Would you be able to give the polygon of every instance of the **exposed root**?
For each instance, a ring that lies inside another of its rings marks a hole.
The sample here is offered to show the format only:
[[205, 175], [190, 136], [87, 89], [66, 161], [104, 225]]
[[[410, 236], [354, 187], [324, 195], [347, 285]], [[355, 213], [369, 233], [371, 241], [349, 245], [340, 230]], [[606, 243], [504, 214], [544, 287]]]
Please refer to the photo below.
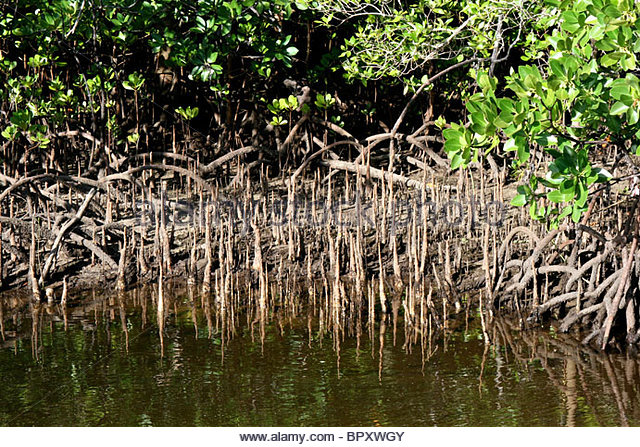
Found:
[[[564, 226], [550, 232], [540, 239], [529, 229], [522, 227], [515, 228], [507, 235], [498, 252], [498, 262], [503, 266], [495, 271], [499, 273], [494, 290], [496, 305], [513, 302], [518, 306], [530, 307], [531, 311], [528, 320], [532, 322], [551, 314], [561, 319], [560, 332], [568, 332], [582, 321], [580, 328], [590, 328], [589, 334], [584, 338], [583, 343], [596, 342], [599, 349], [604, 350], [614, 341], [622, 340], [627, 343], [634, 344], [638, 333], [638, 309], [634, 302], [638, 291], [640, 267], [637, 262], [637, 234], [639, 226], [637, 208], [631, 203], [627, 220], [621, 225], [622, 231], [615, 238], [607, 239], [604, 231], [587, 226], [583, 223], [573, 226]], [[531, 241], [537, 242], [533, 251], [522, 260], [522, 250], [512, 250], [516, 258], [508, 259], [509, 249], [521, 234]], [[536, 302], [542, 294], [542, 303]], [[593, 200], [589, 209], [593, 211]]]

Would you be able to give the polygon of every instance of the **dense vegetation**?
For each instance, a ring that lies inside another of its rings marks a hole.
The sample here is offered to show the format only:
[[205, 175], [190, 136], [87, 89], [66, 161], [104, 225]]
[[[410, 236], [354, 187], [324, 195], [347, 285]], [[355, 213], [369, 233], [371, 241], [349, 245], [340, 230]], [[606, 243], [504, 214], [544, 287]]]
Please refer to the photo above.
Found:
[[[414, 128], [439, 117], [455, 123], [444, 133], [453, 169], [477, 160], [488, 150], [499, 149], [501, 155], [513, 158], [516, 170], [529, 161], [531, 152], [543, 151], [553, 159], [547, 175], [527, 175], [514, 204], [530, 203], [532, 218], [557, 221], [571, 214], [576, 221], [586, 208], [587, 195], [594, 182], [606, 180], [608, 171], [592, 167], [590, 150], [599, 145], [614, 144], [634, 150], [638, 129], [638, 80], [635, 75], [638, 46], [638, 8], [633, 1], [411, 1], [227, 1], [209, 0], [200, 2], [116, 0], [98, 1], [3, 1], [0, 25], [0, 49], [2, 156], [7, 174], [53, 168], [64, 173], [66, 160], [79, 160], [90, 170], [98, 160], [108, 169], [117, 171], [123, 156], [165, 147], [198, 156], [205, 161], [239, 147], [254, 145], [259, 156], [271, 161], [274, 173], [283, 167], [297, 167], [303, 154], [286, 138], [296, 121], [307, 115], [334, 122], [361, 138], [383, 127], [391, 128], [411, 93], [427, 82], [431, 91], [409, 112]], [[78, 132], [100, 149], [78, 151], [76, 142], [63, 141]], [[431, 85], [429, 77], [457, 64], [462, 65]], [[468, 110], [470, 125], [457, 124], [462, 105]]]
[[[98, 1], [23, 1], [3, 3], [0, 33], [3, 158], [10, 173], [54, 168], [64, 173], [66, 159], [78, 159], [89, 169], [99, 159], [107, 169], [118, 170], [120, 158], [165, 146], [206, 160], [247, 144], [259, 147], [260, 156], [272, 161], [274, 172], [284, 166], [295, 167], [301, 158], [296, 149], [283, 147], [283, 141], [295, 122], [307, 114], [344, 126], [360, 138], [380, 129], [379, 122], [390, 127], [406, 103], [405, 96], [441, 70], [457, 63], [477, 60], [476, 66], [499, 71], [511, 48], [536, 38], [532, 24], [541, 8], [537, 2], [491, 1], [472, 2], [440, 1], [411, 2], [379, 1], [366, 3], [354, 1], [203, 1], [194, 6], [188, 2], [167, 0], [153, 1], [118, 0]], [[409, 117], [417, 129], [423, 122], [421, 114], [426, 112], [428, 121], [441, 115], [455, 117], [461, 106], [461, 93], [474, 87], [463, 69], [451, 72]], [[101, 149], [78, 151], [78, 142], [68, 142], [69, 132], [78, 131]], [[27, 147], [26, 154], [16, 147]]]
[[[331, 169], [382, 180], [381, 197], [394, 197], [394, 183], [427, 190], [426, 176], [442, 180], [451, 169], [473, 167], [475, 178], [458, 176], [457, 199], [479, 179], [483, 194], [485, 172], [491, 172], [499, 201], [505, 181], [519, 185], [510, 197], [512, 206], [528, 206], [530, 217], [558, 236], [567, 232], [567, 244], [518, 228], [491, 257], [488, 232], [483, 242], [483, 279], [488, 296], [495, 300], [504, 279], [514, 281], [506, 293], [534, 290], [529, 304], [538, 305], [539, 269], [555, 274], [547, 293], [566, 292], [554, 306], [573, 304], [570, 325], [578, 319], [591, 319], [604, 348], [619, 308], [626, 307], [628, 340], [640, 339], [632, 296], [640, 276], [632, 271], [638, 240], [636, 167], [633, 160], [640, 134], [640, 81], [636, 74], [640, 37], [640, 5], [630, 0], [376, 0], [220, 1], [137, 0], [17, 1], [0, 3], [0, 139], [2, 220], [12, 228], [4, 238], [12, 248], [13, 284], [27, 269], [34, 292], [46, 285], [67, 232], [81, 220], [84, 232], [74, 240], [125, 276], [127, 260], [136, 255], [139, 272], [147, 271], [145, 241], [153, 239], [155, 260], [170, 270], [173, 235], [110, 224], [135, 213], [134, 199], [140, 195], [165, 201], [167, 182], [189, 197], [212, 195], [258, 181], [261, 186], [279, 184], [278, 194], [292, 196], [302, 173]], [[414, 267], [416, 284], [429, 273], [427, 229], [413, 227], [403, 236], [389, 235], [385, 223], [376, 222], [375, 250], [358, 229], [349, 240], [328, 228], [315, 244], [329, 247], [337, 287], [345, 252], [358, 261], [355, 276], [364, 282], [375, 270], [379, 278], [392, 269], [398, 291], [403, 287], [398, 251]], [[223, 237], [233, 238], [232, 231], [218, 228], [213, 240], [208, 219], [206, 232], [185, 235], [183, 247], [193, 272], [198, 252], [205, 256], [204, 281], [209, 291], [212, 271], [228, 261], [214, 262], [213, 245], [241, 264], [239, 252], [259, 271], [261, 291], [268, 270], [283, 262], [263, 259], [260, 246], [266, 242], [257, 231], [252, 262], [246, 245], [222, 247]], [[603, 212], [609, 209], [610, 184], [622, 184], [624, 199], [614, 205], [606, 226], [583, 229], [598, 198]], [[312, 268], [296, 245], [303, 237], [290, 227], [286, 237], [278, 233], [272, 246], [287, 238], [288, 260]], [[507, 259], [523, 251], [505, 246], [525, 234], [535, 249], [528, 259]], [[101, 207], [90, 211], [101, 225], [83, 215], [99, 190]], [[587, 311], [581, 308], [582, 277], [589, 273]], [[358, 179], [355, 196], [379, 194]], [[158, 185], [147, 171], [171, 172]], [[449, 240], [444, 240], [447, 276], [450, 287]], [[331, 202], [332, 184], [325, 181], [321, 189]], [[586, 249], [579, 237], [593, 238]], [[165, 214], [154, 218], [165, 227]], [[387, 218], [387, 204], [382, 204], [383, 220]], [[311, 198], [317, 198], [316, 177]], [[541, 259], [545, 249], [556, 251]], [[14, 227], [22, 232], [17, 243]], [[250, 187], [243, 194], [252, 199]]]

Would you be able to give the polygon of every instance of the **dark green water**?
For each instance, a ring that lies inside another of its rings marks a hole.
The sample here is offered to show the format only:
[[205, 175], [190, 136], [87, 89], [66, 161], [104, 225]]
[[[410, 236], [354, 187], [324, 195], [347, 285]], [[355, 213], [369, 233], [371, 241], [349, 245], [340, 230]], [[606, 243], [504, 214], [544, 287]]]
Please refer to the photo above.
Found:
[[512, 331], [506, 322], [497, 321], [491, 329], [494, 346], [486, 348], [473, 322], [468, 330], [460, 329], [437, 342], [437, 351], [423, 366], [419, 346], [411, 354], [402, 349], [403, 333], [399, 324], [397, 346], [393, 346], [391, 328], [387, 327], [380, 365], [380, 338], [377, 331], [372, 345], [366, 332], [357, 351], [355, 338], [342, 340], [339, 365], [331, 338], [326, 333], [321, 341], [314, 325], [310, 343], [306, 320], [267, 324], [264, 343], [253, 339], [245, 319], [240, 318], [238, 332], [223, 348], [219, 331], [210, 340], [205, 317], [196, 311], [197, 331], [187, 299], [171, 305], [165, 325], [163, 354], [155, 318], [150, 302], [144, 318], [141, 303], [118, 305], [113, 299], [69, 309], [67, 331], [60, 307], [33, 309], [16, 305], [13, 310], [5, 301], [3, 312], [5, 339], [0, 345], [0, 425], [145, 426], [445, 426], [640, 425], [640, 381], [638, 360], [627, 355], [599, 354], [585, 350], [570, 339], [549, 335], [549, 331]]

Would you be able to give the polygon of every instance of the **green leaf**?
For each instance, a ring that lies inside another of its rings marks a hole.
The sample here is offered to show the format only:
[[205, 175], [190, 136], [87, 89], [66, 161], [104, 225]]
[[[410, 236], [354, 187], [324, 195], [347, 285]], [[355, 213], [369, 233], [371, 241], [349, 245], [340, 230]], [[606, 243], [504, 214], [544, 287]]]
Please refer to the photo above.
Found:
[[557, 76], [559, 78], [563, 80], [567, 79], [566, 73], [566, 69], [561, 59], [551, 59], [549, 63], [553, 74]]
[[526, 196], [523, 194], [518, 194], [511, 200], [510, 204], [514, 206], [520, 207], [525, 205], [527, 203]]
[[573, 206], [569, 205], [564, 207], [558, 217], [558, 220], [562, 220], [573, 212]]
[[621, 16], [621, 12], [614, 6], [613, 5], [609, 5], [604, 8], [604, 12], [608, 17], [613, 18], [617, 18]]
[[514, 151], [518, 149], [514, 138], [509, 138], [504, 144], [503, 149], [505, 152]]
[[558, 189], [561, 193], [565, 194], [569, 194], [573, 197], [574, 193], [575, 195], [576, 182], [574, 178], [568, 178], [563, 181], [560, 184]]
[[612, 106], [610, 110], [610, 114], [615, 116], [616, 115], [621, 115], [626, 112], [628, 108], [630, 107], [625, 104], [619, 101], [616, 101]]
[[456, 153], [453, 157], [451, 161], [451, 169], [454, 170], [463, 165], [464, 161], [464, 160], [460, 154]]
[[586, 208], [575, 206], [573, 208], [573, 213], [572, 211], [571, 217], [574, 223], [578, 223], [580, 220], [581, 216], [586, 210]]
[[621, 52], [614, 52], [612, 53], [608, 53], [603, 56], [600, 60], [601, 65], [605, 66], [606, 67], [610, 67], [618, 63], [623, 55], [625, 54]]
[[456, 139], [452, 139], [450, 140], [446, 140], [444, 146], [444, 151], [447, 153], [456, 153], [460, 151], [461, 150], [463, 146], [460, 140]]
[[[631, 92], [630, 85], [626, 83], [623, 79], [619, 79], [617, 83], [614, 81], [610, 90], [610, 94], [613, 98], [621, 101], [623, 97], [627, 97], [632, 100], [631, 96]], [[631, 103], [624, 102], [628, 105]]]
[[573, 193], [563, 193], [559, 190], [556, 190], [552, 191], [547, 194], [547, 198], [551, 201], [555, 203], [569, 202], [573, 199], [574, 195]]
[[600, 183], [605, 183], [609, 181], [612, 177], [612, 175], [610, 172], [603, 168], [593, 168], [591, 173], [597, 175], [598, 180], [596, 181]]
[[522, 164], [526, 163], [528, 160], [530, 156], [530, 151], [528, 145], [518, 146], [518, 161]]
[[446, 152], [458, 151], [465, 147], [466, 143], [464, 135], [462, 131], [452, 128], [443, 130], [443, 135], [445, 138], [445, 143], [444, 148]]
[[580, 207], [584, 206], [587, 200], [588, 196], [588, 191], [581, 182], [578, 182], [576, 186], [577, 197], [576, 198], [576, 205]]
[[478, 84], [484, 93], [486, 94], [495, 90], [496, 82], [495, 78], [490, 77], [487, 73], [481, 71], [478, 75], [478, 81], [477, 79]]
[[477, 112], [479, 113], [471, 113], [471, 119], [472, 123], [471, 128], [473, 131], [481, 135], [485, 135], [488, 129], [489, 124], [485, 118], [484, 114]]
[[580, 27], [578, 16], [574, 11], [569, 11], [562, 12], [562, 16], [563, 21], [561, 25], [562, 29], [570, 33], [573, 33], [579, 29]]

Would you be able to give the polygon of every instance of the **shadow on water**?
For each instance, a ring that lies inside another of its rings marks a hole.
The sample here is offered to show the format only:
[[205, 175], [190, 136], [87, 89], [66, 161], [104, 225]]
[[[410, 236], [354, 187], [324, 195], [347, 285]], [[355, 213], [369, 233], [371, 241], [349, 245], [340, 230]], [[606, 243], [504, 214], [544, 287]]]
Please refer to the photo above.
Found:
[[309, 311], [284, 307], [269, 310], [267, 318], [259, 318], [264, 310], [228, 308], [200, 293], [172, 291], [162, 293], [151, 287], [107, 297], [88, 296], [75, 306], [35, 305], [11, 295], [0, 300], [0, 425], [159, 426], [272, 426], [453, 426], [640, 425], [640, 362], [630, 354], [600, 354], [550, 330], [522, 330], [508, 319], [494, 318], [486, 327], [493, 343], [485, 345], [480, 324], [472, 319], [437, 337], [419, 337], [418, 343], [408, 341], [400, 326], [391, 318], [361, 327], [361, 314], [345, 319], [345, 325], [356, 329], [339, 331], [327, 325], [328, 317], [322, 308]]

